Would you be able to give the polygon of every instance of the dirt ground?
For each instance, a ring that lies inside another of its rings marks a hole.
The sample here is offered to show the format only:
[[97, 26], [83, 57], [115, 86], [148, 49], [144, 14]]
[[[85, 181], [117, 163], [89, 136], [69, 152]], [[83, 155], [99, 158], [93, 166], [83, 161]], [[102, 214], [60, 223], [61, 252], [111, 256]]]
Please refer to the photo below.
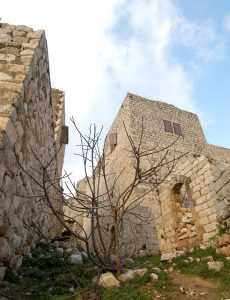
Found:
[[200, 277], [184, 275], [175, 271], [169, 274], [175, 286], [173, 289], [163, 291], [161, 294], [155, 295], [153, 299], [177, 300], [188, 299], [192, 299], [196, 300], [200, 299], [215, 300], [227, 299], [222, 297], [218, 289], [220, 285], [218, 281], [214, 280], [200, 278]]

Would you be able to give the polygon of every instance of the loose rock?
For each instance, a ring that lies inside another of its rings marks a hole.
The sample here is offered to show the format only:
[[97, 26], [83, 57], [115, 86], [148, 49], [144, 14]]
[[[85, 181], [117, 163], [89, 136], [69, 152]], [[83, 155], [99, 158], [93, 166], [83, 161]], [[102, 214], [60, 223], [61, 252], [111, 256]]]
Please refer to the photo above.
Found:
[[120, 283], [111, 272], [107, 272], [103, 274], [99, 277], [98, 281], [98, 285], [108, 288], [115, 286], [119, 286]]
[[210, 261], [206, 264], [208, 265], [208, 269], [210, 270], [219, 271], [224, 267], [224, 263], [220, 261]]
[[151, 280], [154, 280], [152, 281], [157, 280], [158, 280], [158, 275], [154, 273], [151, 273], [150, 276]]
[[83, 263], [82, 256], [78, 254], [72, 254], [69, 258], [69, 262], [72, 264], [82, 264]]
[[122, 282], [132, 279], [136, 276], [138, 276], [142, 277], [146, 274], [147, 270], [146, 268], [142, 268], [144, 269], [129, 270], [125, 273], [118, 276], [118, 280]]

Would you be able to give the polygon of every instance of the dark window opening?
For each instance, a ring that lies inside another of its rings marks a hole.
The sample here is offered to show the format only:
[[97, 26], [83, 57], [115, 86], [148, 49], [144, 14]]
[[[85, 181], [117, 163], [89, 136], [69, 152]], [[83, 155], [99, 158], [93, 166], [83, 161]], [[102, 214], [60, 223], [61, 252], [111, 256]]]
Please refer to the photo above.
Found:
[[164, 120], [163, 120], [166, 133], [167, 132], [173, 133], [173, 129], [172, 124], [170, 121]]
[[110, 146], [111, 152], [114, 150], [117, 144], [117, 133], [111, 133], [109, 136]]
[[63, 125], [62, 127], [60, 141], [61, 144], [68, 144], [69, 134], [68, 126]]
[[176, 123], [173, 123], [173, 127], [175, 134], [180, 135], [182, 135], [182, 133], [181, 129], [180, 124]]
[[164, 126], [166, 132], [174, 133], [178, 135], [182, 136], [182, 134], [181, 127], [179, 123], [175, 123], [167, 120], [163, 120]]

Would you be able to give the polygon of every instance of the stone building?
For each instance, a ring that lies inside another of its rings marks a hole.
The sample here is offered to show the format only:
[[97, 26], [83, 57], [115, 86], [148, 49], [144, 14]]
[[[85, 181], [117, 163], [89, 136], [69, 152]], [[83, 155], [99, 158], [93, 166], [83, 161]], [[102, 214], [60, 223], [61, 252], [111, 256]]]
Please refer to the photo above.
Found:
[[[137, 250], [145, 248], [153, 254], [158, 252], [165, 253], [195, 247], [206, 242], [218, 232], [218, 222], [229, 218], [230, 212], [230, 150], [220, 147], [208, 144], [198, 118], [196, 114], [182, 110], [172, 105], [158, 101], [150, 100], [128, 93], [109, 131], [105, 141], [105, 157], [106, 173], [110, 174], [109, 184], [113, 186], [115, 177], [117, 189], [121, 193], [133, 180], [135, 165], [134, 157], [130, 153], [130, 144], [127, 137], [127, 131], [137, 148], [143, 127], [143, 133], [141, 146], [142, 152], [151, 149], [168, 149], [168, 162], [176, 156], [182, 156], [176, 163], [175, 167], [166, 179], [155, 188], [151, 188], [151, 183], [137, 186], [131, 195], [128, 203], [132, 203], [139, 195], [143, 197], [138, 206], [139, 216], [150, 215], [151, 222], [144, 225], [133, 218], [133, 223], [125, 223], [123, 230], [121, 243], [128, 240], [128, 252], [131, 252], [131, 240], [136, 240], [135, 249]], [[165, 151], [159, 153], [144, 159], [139, 166], [142, 170], [148, 169], [149, 164], [153, 164], [160, 159]], [[91, 193], [86, 178], [78, 183], [80, 190], [87, 194]], [[85, 217], [82, 222], [86, 231], [90, 232], [90, 218]], [[110, 229], [109, 214], [104, 213], [104, 219], [108, 226], [108, 234]], [[166, 174], [166, 170], [164, 166], [158, 171], [159, 178]], [[106, 189], [101, 179], [100, 188], [100, 194], [106, 193]], [[152, 191], [147, 193], [148, 189]]]
[[[15, 153], [23, 168], [31, 174], [33, 169], [32, 177], [39, 180], [40, 175], [35, 171], [39, 169], [38, 159], [45, 164], [54, 156], [55, 158], [52, 162], [52, 175], [54, 179], [61, 176], [65, 145], [68, 141], [67, 130], [65, 123], [64, 100], [64, 92], [55, 89], [51, 89], [49, 63], [46, 38], [43, 30], [35, 31], [25, 26], [15, 26], [7, 24], [0, 24], [0, 261], [1, 275], [4, 271], [4, 266], [19, 267], [23, 256], [29, 253], [30, 246], [39, 238], [36, 234], [36, 226], [48, 238], [54, 237], [61, 228], [47, 206], [35, 196], [38, 194], [38, 187], [18, 165]], [[57, 200], [53, 200], [53, 204], [56, 209], [61, 209], [60, 205]], [[52, 189], [51, 193], [55, 198], [55, 190]], [[60, 150], [55, 157], [55, 153]], [[29, 227], [33, 227], [34, 231]]]

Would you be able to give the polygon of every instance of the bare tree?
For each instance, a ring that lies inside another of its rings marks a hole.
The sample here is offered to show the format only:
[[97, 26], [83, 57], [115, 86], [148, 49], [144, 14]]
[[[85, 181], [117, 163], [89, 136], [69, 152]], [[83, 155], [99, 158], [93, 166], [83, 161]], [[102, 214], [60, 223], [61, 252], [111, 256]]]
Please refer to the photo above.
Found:
[[[143, 119], [139, 136], [134, 138], [129, 133], [124, 122], [123, 127], [127, 141], [127, 149], [123, 149], [131, 163], [131, 171], [129, 171], [129, 179], [125, 180], [127, 172], [126, 164], [118, 171], [113, 167], [114, 161], [110, 159], [111, 155], [105, 143], [101, 151], [100, 145], [102, 129], [98, 131], [95, 125], [90, 127], [88, 135], [84, 135], [77, 126], [74, 119], [71, 118], [80, 140], [78, 156], [82, 159], [85, 175], [85, 190], [75, 185], [67, 173], [61, 179], [51, 175], [53, 158], [45, 164], [33, 153], [39, 164], [39, 179], [35, 178], [30, 171], [25, 169], [17, 156], [17, 160], [20, 166], [38, 187], [38, 193], [35, 197], [48, 206], [52, 213], [59, 221], [63, 227], [75, 237], [77, 242], [83, 245], [93, 263], [104, 270], [120, 272], [122, 265], [122, 257], [131, 253], [130, 248], [134, 253], [137, 246], [137, 241], [144, 236], [144, 226], [152, 221], [151, 211], [147, 210], [143, 215], [143, 205], [147, 195], [158, 188], [161, 184], [165, 182], [174, 169], [178, 160], [184, 155], [172, 156], [170, 150], [177, 140], [164, 147], [157, 145], [149, 149], [143, 148], [144, 126]], [[75, 214], [68, 214], [55, 208], [53, 201], [59, 201], [62, 206], [66, 206]], [[65, 181], [67, 192], [62, 191], [57, 183], [61, 180]], [[129, 227], [130, 237], [124, 236], [124, 231]], [[136, 192], [139, 187], [144, 187], [142, 194]], [[82, 218], [88, 221], [86, 228]], [[114, 256], [115, 260], [110, 257]]]

